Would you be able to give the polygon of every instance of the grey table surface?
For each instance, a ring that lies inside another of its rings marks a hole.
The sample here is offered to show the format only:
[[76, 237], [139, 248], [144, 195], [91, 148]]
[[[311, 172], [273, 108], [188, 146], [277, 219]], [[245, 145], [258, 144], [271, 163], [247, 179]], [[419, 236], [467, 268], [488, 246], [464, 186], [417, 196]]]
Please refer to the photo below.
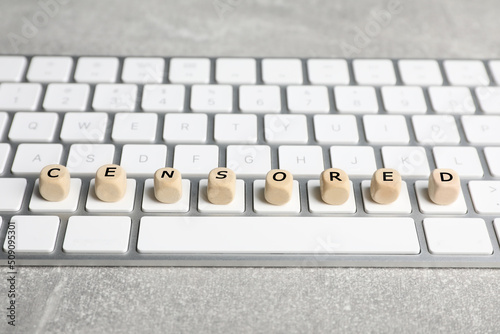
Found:
[[[484, 269], [271, 268], [126, 268], [24, 267], [19, 270], [17, 332], [22, 333], [178, 333], [204, 332], [251, 333], [255, 332], [298, 333], [334, 332], [413, 333], [498, 333], [500, 326], [500, 271]], [[0, 0], [0, 53], [9, 54], [132, 55], [269, 56], [495, 58], [500, 57], [500, 3], [496, 1], [400, 1], [395, 0], [323, 1], [206, 0], [202, 1], [74, 1], [68, 0], [14, 1]], [[7, 307], [6, 272], [4, 268], [0, 286], [0, 309]], [[395, 2], [400, 7], [389, 16], [380, 16], [380, 10], [391, 9]], [[14, 331], [7, 325], [2, 311], [0, 333]]]

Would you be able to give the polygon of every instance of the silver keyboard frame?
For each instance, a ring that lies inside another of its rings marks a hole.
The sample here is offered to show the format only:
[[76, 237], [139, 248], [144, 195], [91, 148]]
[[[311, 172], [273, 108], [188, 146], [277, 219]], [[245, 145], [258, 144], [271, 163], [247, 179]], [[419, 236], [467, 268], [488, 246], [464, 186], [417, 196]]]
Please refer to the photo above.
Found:
[[[354, 186], [357, 210], [356, 214], [311, 214], [308, 210], [306, 182], [312, 178], [296, 177], [300, 184], [301, 214], [289, 216], [374, 217], [394, 216], [409, 217], [414, 219], [421, 250], [419, 255], [357, 255], [335, 254], [144, 254], [137, 251], [137, 241], [140, 218], [144, 216], [204, 216], [197, 211], [198, 187], [199, 177], [188, 177], [191, 181], [191, 193], [190, 210], [187, 214], [161, 213], [146, 213], [141, 211], [144, 182], [148, 177], [134, 177], [137, 181], [136, 198], [133, 211], [128, 214], [87, 213], [84, 209], [91, 177], [82, 177], [82, 188], [77, 212], [70, 213], [31, 213], [28, 208], [36, 176], [27, 176], [28, 183], [21, 211], [13, 213], [0, 214], [3, 220], [0, 230], [0, 240], [3, 246], [9, 221], [13, 215], [58, 215], [61, 221], [54, 251], [50, 254], [16, 253], [16, 265], [33, 266], [241, 266], [264, 267], [457, 267], [479, 267], [500, 268], [500, 258], [499, 237], [495, 232], [493, 221], [498, 216], [480, 215], [475, 213], [467, 186], [469, 179], [462, 180], [462, 187], [468, 211], [466, 215], [424, 215], [419, 210], [413, 183], [423, 178], [403, 177], [407, 181], [413, 212], [407, 215], [377, 215], [365, 213], [360, 189], [361, 181], [369, 178], [352, 178]], [[123, 254], [70, 254], [63, 252], [62, 245], [67, 226], [68, 217], [76, 215], [99, 216], [129, 216], [132, 220], [131, 232], [128, 251]], [[493, 254], [477, 256], [434, 255], [429, 252], [422, 223], [423, 219], [430, 217], [484, 218], [493, 248]], [[362, 115], [356, 115], [360, 141], [356, 146], [372, 146], [375, 151], [376, 161], [379, 168], [383, 166], [380, 149], [383, 145], [371, 145], [366, 142], [361, 119]], [[326, 169], [330, 166], [329, 145], [319, 145], [314, 140], [314, 133], [311, 115], [305, 115], [308, 119], [309, 140], [307, 145], [317, 145], [322, 146]], [[252, 181], [257, 178], [241, 178], [245, 180], [246, 206], [245, 216], [258, 216], [252, 209]], [[110, 131], [115, 115], [111, 112], [104, 143], [113, 143], [116, 148], [114, 162], [118, 164], [123, 144], [111, 142]], [[435, 168], [431, 145], [422, 145], [417, 143], [413, 131], [410, 131], [410, 145], [421, 146], [425, 148], [431, 170]], [[270, 145], [264, 141], [262, 130], [258, 132], [258, 142], [271, 146], [272, 168], [278, 168], [277, 153], [279, 145]], [[159, 116], [156, 143], [166, 144], [162, 138], [164, 114], [158, 112]], [[482, 180], [497, 180], [490, 173], [483, 153], [479, 157], [485, 174]], [[225, 166], [227, 144], [217, 144], [219, 148], [219, 165]], [[213, 137], [213, 117], [209, 115], [207, 144], [215, 144]], [[461, 138], [460, 146], [472, 146], [464, 141], [464, 132], [459, 119], [461, 115], [455, 115]], [[171, 166], [173, 161], [173, 145], [167, 144], [167, 166]], [[6, 165], [11, 166], [18, 144], [11, 142], [11, 153]], [[257, 84], [262, 84], [261, 73], [261, 58], [256, 58], [257, 62]], [[287, 113], [286, 108], [285, 86], [281, 86], [282, 112]], [[238, 89], [233, 89], [233, 110], [238, 110]], [[215, 83], [215, 58], [211, 58], [211, 83]], [[185, 110], [189, 110], [190, 85], [186, 85]], [[376, 87], [379, 110], [384, 111], [381, 98], [380, 87]], [[62, 143], [64, 147], [62, 162], [66, 162], [70, 144]], [[402, 84], [396, 60], [393, 60], [397, 78], [397, 86]], [[143, 87], [138, 85], [139, 89], [136, 110], [140, 110], [140, 103]], [[335, 106], [331, 89], [329, 89], [329, 98], [332, 112]], [[7, 255], [3, 250], [0, 254], [1, 263], [7, 264]], [[95, 85], [91, 85], [88, 110], [92, 101]], [[263, 130], [263, 115], [257, 114], [259, 127]], [[428, 109], [430, 104], [427, 88], [423, 87]], [[352, 60], [348, 59], [351, 82], [353, 77]], [[411, 122], [411, 115], [405, 115], [409, 129], [413, 129]], [[14, 177], [9, 169], [0, 177]], [[121, 73], [124, 57], [118, 57], [120, 61], [119, 73]], [[472, 94], [477, 111], [480, 109], [474, 93]], [[305, 63], [307, 59], [302, 59], [303, 73], [307, 73]], [[490, 82], [494, 82], [488, 66], [485, 66], [490, 77]], [[7, 142], [7, 130], [0, 141]], [[62, 116], [55, 132], [60, 132]], [[304, 85], [309, 84], [307, 75], [304, 75]], [[442, 60], [438, 60], [443, 74]], [[448, 85], [445, 75], [443, 85]], [[44, 83], [43, 97], [47, 85]], [[481, 150], [484, 146], [474, 146]], [[73, 57], [75, 62], [79, 57]], [[40, 105], [37, 110], [43, 110]]]

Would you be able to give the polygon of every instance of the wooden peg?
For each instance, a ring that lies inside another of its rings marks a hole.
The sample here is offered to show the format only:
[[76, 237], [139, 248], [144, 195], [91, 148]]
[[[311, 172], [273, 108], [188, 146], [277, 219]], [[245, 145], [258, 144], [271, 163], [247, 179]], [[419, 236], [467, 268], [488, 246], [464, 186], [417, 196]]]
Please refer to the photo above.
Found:
[[236, 174], [231, 169], [222, 167], [213, 169], [209, 174], [208, 178], [207, 193], [208, 201], [213, 204], [222, 205], [230, 204], [233, 200], [235, 195], [236, 181]]
[[45, 167], [41, 170], [39, 180], [39, 188], [40, 194], [45, 200], [50, 201], [57, 202], [66, 199], [69, 193], [70, 189], [70, 174], [68, 169], [64, 166], [57, 164], [53, 164]]
[[98, 198], [102, 201], [107, 202], [116, 202], [120, 200], [124, 197], [126, 190], [127, 184], [127, 180], [126, 171], [121, 166], [112, 164], [101, 166], [96, 173], [95, 182], [95, 193]]
[[430, 175], [428, 185], [428, 195], [432, 202], [439, 205], [448, 205], [453, 203], [458, 197], [460, 193], [461, 189], [460, 180], [459, 176], [457, 172], [451, 169], [434, 169]]
[[320, 177], [320, 191], [322, 200], [326, 203], [332, 205], [340, 205], [346, 202], [350, 196], [350, 192], [351, 188], [349, 178], [347, 174], [343, 170], [334, 168], [330, 168], [323, 171]]
[[293, 188], [293, 176], [289, 171], [279, 169], [275, 169], [268, 172], [266, 176], [265, 189], [264, 193], [266, 201], [271, 204], [276, 205], [283, 205], [289, 202], [292, 196]]
[[161, 168], [156, 171], [154, 175], [154, 192], [156, 199], [160, 202], [168, 204], [176, 203], [181, 199], [182, 195], [182, 176], [180, 172], [176, 169], [172, 168]]
[[374, 201], [380, 204], [389, 204], [397, 200], [399, 196], [401, 189], [401, 185], [402, 181], [400, 173], [396, 170], [387, 168], [381, 168], [376, 171], [373, 175], [371, 180], [370, 193], [373, 200]]

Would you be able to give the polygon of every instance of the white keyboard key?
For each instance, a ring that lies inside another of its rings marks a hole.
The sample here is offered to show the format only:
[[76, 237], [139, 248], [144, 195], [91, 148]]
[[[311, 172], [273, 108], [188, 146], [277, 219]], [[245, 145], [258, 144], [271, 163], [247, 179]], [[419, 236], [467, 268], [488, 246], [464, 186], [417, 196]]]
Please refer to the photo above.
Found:
[[154, 112], [181, 112], [184, 110], [185, 88], [183, 85], [171, 84], [166, 84], [158, 85], [154, 84], [144, 85], [141, 108], [145, 111]]
[[9, 211], [20, 211], [21, 207], [25, 193], [25, 191], [27, 184], [27, 180], [23, 178], [0, 178], [0, 212]]
[[305, 115], [265, 115], [264, 120], [264, 130], [265, 140], [269, 143], [273, 143], [304, 144], [308, 142], [307, 119]]
[[265, 86], [261, 85], [251, 86], [246, 86], [244, 85], [239, 87], [239, 107], [242, 112], [263, 113], [279, 113], [281, 110], [281, 105], [280, 88], [277, 86]]
[[338, 168], [343, 170], [351, 177], [371, 177], [377, 168], [374, 151], [372, 147], [368, 146], [333, 146], [330, 148], [331, 164], [332, 168]]
[[11, 169], [13, 173], [22, 175], [27, 174], [38, 174], [46, 166], [52, 164], [60, 164], [61, 158], [63, 151], [63, 146], [60, 144], [29, 144], [22, 143], [18, 147]]
[[470, 181], [468, 185], [471, 196], [474, 206], [476, 212], [482, 214], [500, 214], [500, 181]]
[[366, 115], [362, 117], [367, 141], [373, 144], [405, 144], [409, 142], [409, 134], [405, 117], [400, 115]]
[[168, 204], [160, 202], [156, 199], [154, 192], [154, 179], [147, 179], [145, 182], [144, 189], [142, 207], [142, 211], [146, 212], [165, 213], [184, 213], [189, 211], [191, 191], [191, 185], [190, 180], [186, 179], [182, 179], [182, 196], [180, 200], [174, 203]]
[[190, 114], [167, 114], [165, 117], [163, 139], [168, 143], [204, 143], [207, 138], [207, 128], [208, 118], [206, 114]]
[[289, 84], [303, 84], [302, 66], [302, 62], [298, 59], [262, 59], [262, 79], [265, 84], [276, 84], [280, 85]]
[[21, 81], [25, 72], [27, 65], [27, 61], [26, 57], [18, 56], [0, 56], [0, 82], [17, 82]]
[[473, 116], [462, 116], [462, 123], [466, 137], [468, 142], [476, 144], [500, 144], [500, 116], [493, 116], [475, 115]]
[[401, 187], [401, 191], [399, 197], [393, 202], [389, 204], [382, 204], [376, 203], [371, 197], [370, 190], [371, 180], [365, 180], [361, 182], [361, 186], [363, 201], [365, 211], [370, 214], [408, 214], [412, 212], [412, 208], [409, 196], [407, 185], [405, 181], [402, 181]]
[[219, 150], [218, 146], [212, 145], [176, 145], [174, 153], [174, 160], [173, 167], [181, 172], [182, 175], [189, 176], [206, 176], [213, 169], [219, 166]]
[[381, 91], [385, 109], [388, 113], [407, 114], [414, 114], [416, 113], [421, 114], [426, 113], [427, 107], [422, 89], [423, 88], [412, 86], [386, 86], [381, 88]]
[[234, 114], [217, 114], [214, 118], [214, 138], [217, 143], [247, 143], [249, 144], [257, 142], [257, 119], [256, 115]]
[[[13, 216], [9, 224], [15, 231], [15, 251], [21, 253], [51, 253], [55, 248], [56, 240], [60, 224], [60, 219], [56, 216], [36, 216], [30, 215], [28, 216]], [[6, 251], [9, 249], [8, 238], [6, 238], [4, 243], [3, 250]]]
[[114, 57], [80, 57], [78, 60], [74, 77], [76, 82], [83, 83], [111, 83], [116, 82], [118, 72], [119, 62], [118, 58]]
[[22, 142], [49, 142], [53, 140], [58, 121], [58, 116], [56, 113], [40, 112], [19, 112], [14, 115], [11, 127], [8, 136], [11, 141]]
[[420, 254], [420, 248], [413, 218], [377, 218], [355, 217], [351, 218], [319, 217], [206, 217], [181, 216], [179, 217], [142, 217], [140, 225], [137, 248], [140, 253], [184, 253], [207, 254], [228, 253], [319, 254]]
[[486, 114], [500, 114], [500, 87], [486, 86], [484, 87], [477, 87], [475, 90], [476, 96], [478, 100], [481, 110]]
[[478, 178], [483, 176], [483, 171], [476, 148], [472, 147], [433, 147], [433, 153], [437, 168], [447, 168], [455, 170], [459, 175], [460, 177], [471, 178]]
[[476, 60], [445, 60], [443, 64], [448, 80], [451, 85], [474, 86], [485, 86], [489, 85], [489, 78], [484, 65], [483, 62]]
[[130, 57], [129, 57], [124, 60], [122, 75], [122, 81], [126, 83], [162, 83], [163, 81], [165, 66], [165, 62], [163, 58]]
[[70, 57], [55, 57], [37, 56], [32, 58], [27, 74], [27, 80], [33, 82], [41, 82], [45, 83], [54, 82], [67, 82], [69, 81], [73, 65], [73, 59]]
[[56, 212], [60, 213], [65, 212], [73, 212], [77, 210], [81, 187], [82, 183], [81, 179], [71, 178], [70, 183], [70, 190], [68, 196], [64, 200], [60, 201], [48, 201], [41, 196], [39, 189], [39, 179], [36, 180], [32, 196], [29, 205], [29, 210], [33, 212]]
[[122, 143], [131, 142], [138, 142], [145, 143], [152, 142], [156, 139], [156, 134], [158, 115], [153, 113], [118, 113], [115, 117], [111, 137], [113, 141]]
[[226, 166], [235, 172], [237, 176], [255, 176], [264, 177], [271, 169], [271, 154], [270, 147], [266, 145], [227, 145], [226, 162]]
[[437, 113], [469, 114], [473, 114], [476, 109], [469, 89], [465, 87], [430, 87], [428, 90], [433, 109]]
[[393, 64], [391, 60], [382, 59], [378, 60], [364, 59], [357, 59], [352, 62], [354, 74], [356, 82], [360, 85], [392, 85], [396, 84], [396, 76], [394, 70]]
[[288, 109], [293, 113], [328, 113], [330, 110], [330, 106], [327, 87], [325, 86], [287, 86], [287, 99]]
[[443, 85], [443, 80], [439, 66], [438, 62], [434, 60], [400, 60], [398, 63], [402, 81], [406, 85], [430, 86], [433, 85]]
[[21, 111], [33, 111], [37, 109], [42, 91], [42, 85], [35, 83], [4, 83], [0, 85], [0, 109], [4, 110]]
[[220, 58], [216, 60], [216, 79], [217, 83], [222, 84], [256, 84], [256, 63], [255, 59], [247, 58]]
[[67, 253], [103, 253], [107, 254], [116, 253], [123, 253], [127, 252], [130, 237], [131, 221], [130, 217], [102, 216], [74, 216], [69, 218], [63, 245], [63, 251]]
[[411, 146], [384, 146], [381, 150], [384, 167], [398, 170], [402, 176], [421, 177], [429, 177], [430, 171], [425, 149], [423, 147]]
[[336, 86], [334, 89], [334, 96], [337, 109], [339, 113], [354, 113], [358, 114], [363, 113], [377, 113], [379, 109], [375, 90], [373, 87], [363, 86]]
[[197, 83], [204, 84], [209, 83], [210, 79], [210, 60], [206, 58], [173, 58], [170, 60], [169, 77], [169, 81], [173, 83]]
[[320, 143], [333, 144], [354, 144], [358, 143], [359, 139], [356, 117], [353, 115], [315, 115], [313, 120], [314, 122], [314, 128], [316, 141]]
[[126, 170], [128, 176], [144, 176], [153, 175], [155, 171], [166, 166], [167, 150], [167, 145], [124, 145], [123, 147], [120, 165]]
[[496, 177], [500, 177], [500, 147], [484, 147], [484, 152], [489, 169], [492, 176]]
[[467, 207], [464, 196], [462, 190], [460, 190], [460, 194], [456, 201], [448, 205], [440, 205], [436, 204], [430, 200], [428, 193], [428, 181], [419, 180], [415, 182], [415, 190], [417, 197], [419, 207], [421, 212], [425, 214], [443, 214], [447, 215], [466, 214], [467, 212]]
[[301, 212], [300, 196], [299, 185], [298, 181], [294, 180], [293, 185], [292, 195], [290, 201], [283, 205], [274, 205], [267, 202], [264, 196], [265, 180], [255, 180], [253, 184], [253, 210], [258, 214], [297, 214]]
[[82, 175], [89, 176], [94, 175], [101, 166], [108, 164], [112, 164], [114, 160], [115, 147], [111, 144], [73, 144], [70, 148], [67, 164], [66, 165], [72, 175]]
[[346, 85], [350, 83], [350, 79], [347, 62], [343, 59], [309, 59], [307, 62], [308, 73], [308, 77], [309, 81], [313, 84], [338, 85]]
[[95, 179], [92, 179], [90, 184], [89, 189], [88, 195], [86, 203], [86, 211], [93, 213], [95, 212], [104, 213], [125, 213], [133, 211], [135, 197], [136, 187], [136, 179], [127, 179], [126, 191], [124, 197], [120, 200], [116, 202], [103, 202], [96, 196], [95, 191]]
[[288, 170], [292, 175], [316, 177], [325, 169], [324, 165], [322, 148], [319, 146], [280, 146], [278, 150], [279, 164], [280, 169]]
[[489, 255], [494, 253], [484, 219], [474, 218], [427, 218], [423, 220], [423, 225], [430, 253], [438, 255]]
[[196, 112], [231, 112], [233, 105], [233, 98], [232, 86], [228, 85], [192, 85], [190, 108]]
[[108, 120], [108, 114], [100, 112], [81, 112], [75, 113], [71, 112], [65, 114], [64, 120], [62, 125], [60, 137], [63, 142], [78, 142], [95, 143], [102, 142], [105, 137]]
[[43, 104], [43, 108], [48, 111], [82, 111], [86, 110], [90, 90], [89, 85], [85, 84], [49, 84], [45, 96]]
[[10, 144], [6, 143], [0, 143], [0, 173], [1, 175], [4, 171], [7, 163], [7, 161], [9, 158], [11, 149]]
[[198, 211], [202, 213], [211, 214], [222, 214], [241, 213], [245, 212], [245, 181], [237, 179], [235, 186], [235, 193], [233, 201], [231, 203], [224, 205], [220, 205], [212, 204], [208, 199], [207, 193], [207, 189], [208, 179], [202, 179], [199, 184], [198, 201]]
[[423, 144], [458, 144], [460, 141], [460, 137], [454, 117], [449, 115], [417, 115], [412, 117], [412, 121], [417, 141]]
[[356, 212], [355, 194], [352, 181], [350, 181], [350, 192], [348, 200], [344, 203], [340, 205], [330, 205], [324, 202], [321, 197], [320, 186], [319, 180], [309, 180], [307, 184], [308, 196], [309, 211], [314, 214], [334, 213], [341, 214], [352, 214]]
[[137, 97], [137, 86], [133, 84], [98, 84], [96, 87], [94, 97], [92, 104], [93, 109], [97, 111], [134, 111]]
[[0, 137], [3, 137], [4, 132], [7, 126], [7, 124], [9, 117], [7, 112], [0, 112]]
[[498, 85], [500, 82], [500, 61], [498, 60], [491, 60], [493, 61], [489, 61], [489, 66], [494, 80]]

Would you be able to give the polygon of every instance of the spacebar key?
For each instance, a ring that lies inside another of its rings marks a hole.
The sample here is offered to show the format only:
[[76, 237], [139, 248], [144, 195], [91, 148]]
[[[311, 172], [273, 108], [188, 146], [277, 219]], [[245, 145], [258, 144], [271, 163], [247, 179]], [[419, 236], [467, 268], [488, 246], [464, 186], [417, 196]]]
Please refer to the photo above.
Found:
[[137, 249], [142, 253], [274, 253], [337, 254], [420, 254], [420, 248], [413, 219], [392, 217], [388, 218], [379, 217], [375, 218], [357, 217], [344, 218], [334, 217], [190, 217], [168, 217], [142, 217], [140, 224]]

